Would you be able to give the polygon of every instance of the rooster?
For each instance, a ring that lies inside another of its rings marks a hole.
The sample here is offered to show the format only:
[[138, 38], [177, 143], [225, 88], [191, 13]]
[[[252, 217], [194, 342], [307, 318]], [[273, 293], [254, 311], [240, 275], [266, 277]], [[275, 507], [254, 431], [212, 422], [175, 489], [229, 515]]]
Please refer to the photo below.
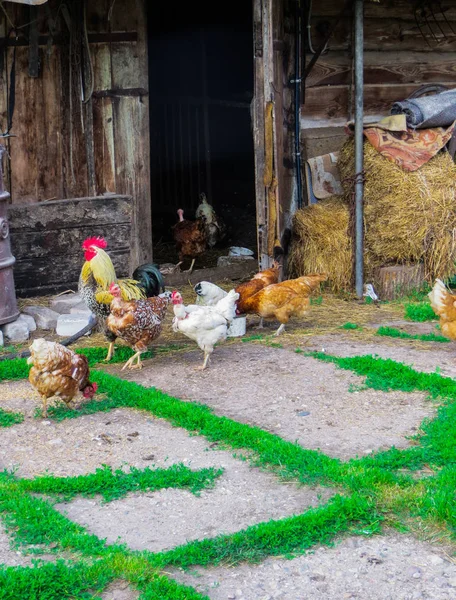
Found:
[[174, 309], [173, 330], [176, 332], [180, 331], [189, 338], [195, 341], [204, 353], [204, 361], [202, 366], [197, 369], [204, 370], [207, 366], [214, 348], [217, 343], [226, 339], [228, 329], [235, 316], [235, 303], [239, 296], [233, 289], [214, 306], [202, 306], [194, 305], [184, 306], [181, 294], [174, 290], [171, 297]]
[[93, 237], [85, 240], [82, 245], [84, 251], [85, 261], [80, 274], [78, 290], [89, 309], [96, 315], [109, 343], [109, 347], [106, 362], [112, 358], [116, 336], [107, 328], [105, 322], [110, 313], [110, 306], [113, 296], [108, 289], [112, 283], [118, 283], [124, 300], [144, 299], [148, 297], [157, 296], [164, 288], [164, 281], [157, 265], [151, 264], [143, 264], [136, 269], [133, 274], [133, 279], [117, 279], [113, 263], [105, 250], [107, 243], [103, 237]]
[[310, 296], [313, 290], [316, 289], [319, 283], [327, 279], [327, 275], [323, 274], [313, 274], [302, 277], [266, 286], [255, 294], [246, 298], [240, 308], [238, 303], [237, 313], [240, 314], [241, 309], [244, 313], [251, 314], [256, 314], [263, 318], [270, 319], [275, 319], [279, 321], [280, 325], [274, 335], [280, 335], [285, 329], [285, 325], [292, 316], [300, 317], [304, 317], [310, 309]]
[[79, 355], [70, 349], [58, 343], [39, 338], [35, 340], [30, 347], [31, 356], [27, 359], [27, 363], [32, 365], [29, 375], [29, 381], [42, 397], [43, 401], [43, 416], [47, 418], [47, 403], [50, 398], [57, 396], [69, 406], [72, 400], [80, 390], [85, 398], [92, 398], [97, 389], [97, 384], [89, 382], [89, 369], [87, 357], [83, 355]]
[[192, 259], [190, 268], [187, 272], [192, 273], [195, 262], [197, 257], [204, 253], [207, 243], [207, 239], [205, 227], [205, 223], [203, 218], [199, 218], [194, 221], [188, 220], [183, 217], [184, 212], [183, 209], [178, 209], [179, 221], [172, 227], [173, 235], [179, 255], [179, 260], [182, 261], [187, 257]]
[[142, 368], [141, 354], [146, 352], [152, 341], [156, 339], [161, 333], [163, 320], [170, 301], [171, 293], [165, 292], [157, 297], [153, 297], [145, 299], [125, 301], [122, 297], [122, 291], [118, 283], [112, 283], [109, 290], [113, 297], [110, 307], [110, 314], [106, 320], [106, 326], [113, 335], [122, 339], [137, 352], [121, 368]]
[[453, 340], [456, 340], [456, 296], [449, 292], [445, 285], [440, 279], [436, 279], [433, 289], [428, 295], [430, 300], [431, 306], [434, 311], [440, 318], [440, 327], [443, 335]]
[[226, 234], [226, 227], [221, 218], [217, 216], [213, 207], [208, 202], [205, 194], [201, 192], [200, 197], [201, 201], [195, 213], [196, 218], [203, 218], [206, 233], [207, 245], [210, 248], [214, 247], [217, 243], [223, 240]]

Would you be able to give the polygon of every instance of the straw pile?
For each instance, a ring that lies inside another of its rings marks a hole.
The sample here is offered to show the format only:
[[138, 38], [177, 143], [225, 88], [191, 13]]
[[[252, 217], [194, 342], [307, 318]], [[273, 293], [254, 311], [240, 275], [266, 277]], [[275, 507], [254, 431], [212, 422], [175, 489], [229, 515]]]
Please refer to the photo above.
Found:
[[352, 242], [348, 234], [349, 220], [349, 210], [347, 204], [337, 197], [333, 197], [297, 211], [293, 220], [293, 238], [290, 255], [289, 267], [291, 272], [297, 275], [303, 275], [307, 273], [327, 273], [332, 291], [341, 291], [350, 287], [352, 274]]
[[[426, 280], [431, 284], [436, 277], [447, 277], [453, 275], [456, 256], [455, 234], [456, 230], [456, 166], [447, 153], [440, 153], [415, 172], [407, 172], [382, 156], [367, 140], [364, 145], [365, 188], [364, 193], [365, 251], [365, 277], [374, 278], [378, 267], [400, 264], [404, 265], [422, 263], [424, 267]], [[313, 271], [316, 264], [326, 262], [328, 273], [335, 278], [331, 285], [335, 292], [344, 281], [344, 290], [351, 286], [351, 259], [338, 249], [351, 248], [347, 239], [349, 234], [347, 226], [348, 208], [352, 194], [352, 186], [348, 182], [345, 186], [346, 218], [341, 220], [341, 208], [338, 204], [336, 219], [327, 215], [332, 209], [331, 202], [320, 208], [318, 229], [310, 233], [317, 216], [310, 216], [308, 212], [315, 212], [315, 205], [299, 211], [294, 220], [295, 247], [292, 252], [291, 266], [296, 274]], [[339, 157], [339, 168], [342, 180], [352, 177], [354, 173], [354, 143], [351, 138], [341, 150]], [[314, 239], [320, 235], [324, 229], [325, 244], [331, 244], [335, 247], [330, 251]], [[348, 267], [348, 275], [341, 272]]]

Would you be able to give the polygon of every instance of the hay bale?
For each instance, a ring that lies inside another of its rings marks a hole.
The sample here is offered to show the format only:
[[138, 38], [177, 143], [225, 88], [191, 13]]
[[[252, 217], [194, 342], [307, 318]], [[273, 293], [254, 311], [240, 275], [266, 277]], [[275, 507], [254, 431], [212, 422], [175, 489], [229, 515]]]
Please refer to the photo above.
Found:
[[[439, 153], [416, 172], [407, 172], [381, 155], [367, 140], [364, 145], [365, 188], [364, 193], [365, 251], [366, 277], [372, 277], [378, 267], [398, 264], [405, 265], [423, 263], [426, 280], [430, 283], [437, 277], [447, 277], [454, 273], [454, 264], [456, 257], [455, 233], [456, 229], [456, 201], [455, 194], [456, 166], [447, 152]], [[342, 179], [353, 176], [354, 170], [354, 142], [351, 138], [341, 149], [338, 164]], [[346, 185], [346, 201], [350, 199], [352, 191], [351, 187]]]
[[289, 269], [293, 276], [300, 276], [310, 273], [327, 273], [331, 289], [335, 292], [351, 288], [352, 274], [352, 243], [348, 234], [349, 220], [349, 212], [347, 204], [339, 198], [332, 197], [315, 204], [302, 208], [295, 213], [292, 226], [293, 236], [289, 257]]

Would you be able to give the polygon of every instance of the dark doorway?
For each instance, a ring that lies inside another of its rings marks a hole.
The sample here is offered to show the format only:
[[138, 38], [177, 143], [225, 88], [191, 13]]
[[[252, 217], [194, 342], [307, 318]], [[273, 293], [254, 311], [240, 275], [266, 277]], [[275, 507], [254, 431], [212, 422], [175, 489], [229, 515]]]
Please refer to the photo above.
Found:
[[253, 57], [252, 4], [246, 0], [233, 0], [224, 12], [216, 3], [209, 10], [206, 3], [148, 2], [149, 68], [151, 154], [151, 190], [154, 260], [158, 262], [174, 262], [177, 258], [170, 228], [177, 220], [176, 210], [183, 207], [185, 218], [193, 219], [199, 202], [199, 194], [204, 191], [217, 214], [227, 223], [228, 235], [222, 243], [199, 260], [199, 266], [214, 266], [218, 255], [226, 254], [226, 247], [232, 245], [247, 246], [256, 252], [256, 215], [254, 173], [254, 155], [250, 108], [253, 95]]

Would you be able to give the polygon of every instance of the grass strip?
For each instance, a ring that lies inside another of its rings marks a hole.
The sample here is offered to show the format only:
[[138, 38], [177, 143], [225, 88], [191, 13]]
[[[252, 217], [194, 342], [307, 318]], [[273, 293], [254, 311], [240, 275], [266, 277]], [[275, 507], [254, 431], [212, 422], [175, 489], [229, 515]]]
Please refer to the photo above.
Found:
[[89, 565], [82, 563], [71, 564], [63, 560], [59, 560], [54, 563], [37, 563], [32, 567], [8, 567], [0, 565], [0, 600], [60, 600], [64, 598], [85, 599], [94, 598], [93, 594], [101, 592], [114, 577], [114, 573], [108, 569], [106, 564], [97, 564]]
[[338, 535], [350, 531], [369, 535], [380, 532], [380, 527], [383, 517], [377, 513], [374, 504], [361, 494], [348, 497], [336, 495], [324, 506], [308, 509], [304, 514], [254, 525], [234, 534], [218, 536], [212, 539], [194, 541], [166, 552], [156, 554], [153, 559], [160, 568], [172, 566], [188, 567], [194, 565], [217, 565], [223, 562], [234, 564], [244, 561], [257, 562], [269, 556], [284, 555], [288, 557], [302, 553], [317, 543], [331, 544]]
[[[0, 381], [5, 380], [15, 380], [27, 378], [30, 368], [25, 358], [17, 358], [0, 362]], [[86, 356], [91, 367], [104, 362], [107, 353], [107, 349], [103, 347], [76, 348], [75, 352]], [[126, 346], [118, 346], [113, 357], [107, 364], [124, 363], [135, 353], [132, 349]], [[152, 358], [158, 354], [172, 352], [186, 347], [186, 345], [171, 344], [166, 346], [158, 346], [152, 350], [147, 352], [142, 355], [143, 360]]]
[[438, 319], [431, 306], [428, 302], [414, 302], [410, 303], [406, 303], [404, 306], [405, 310], [405, 318], [417, 322], [423, 322]]
[[414, 335], [400, 330], [396, 328], [382, 326], [377, 329], [376, 335], [411, 340], [417, 340], [434, 342], [445, 343], [449, 343], [451, 340], [443, 336], [432, 333], [428, 334], [420, 334]]
[[223, 469], [206, 468], [194, 471], [180, 463], [165, 469], [152, 469], [148, 467], [141, 469], [131, 466], [128, 473], [119, 469], [113, 470], [108, 464], [96, 469], [95, 473], [71, 477], [57, 477], [50, 475], [41, 476], [33, 479], [21, 479], [16, 483], [21, 490], [37, 493], [56, 495], [62, 495], [64, 501], [69, 501], [76, 496], [93, 497], [100, 494], [105, 502], [115, 500], [125, 496], [130, 492], [141, 491], [154, 491], [167, 488], [181, 489], [185, 488], [195, 494], [206, 488], [213, 487], [216, 479], [222, 475]]
[[348, 330], [356, 330], [361, 329], [363, 328], [355, 323], [350, 322], [346, 322], [342, 326], [338, 327], [341, 329]]
[[[154, 388], [145, 388], [133, 382], [123, 380], [104, 372], [93, 370], [90, 378], [98, 383], [102, 392], [106, 393], [109, 399], [104, 406], [129, 406], [147, 411], [160, 418], [164, 418], [174, 425], [204, 436], [211, 442], [220, 442], [228, 445], [235, 449], [241, 449], [254, 452], [259, 464], [279, 470], [280, 474], [289, 478], [298, 478], [301, 483], [308, 483], [318, 481], [330, 484], [340, 480], [340, 460], [329, 457], [318, 451], [303, 449], [299, 444], [286, 441], [278, 436], [265, 431], [259, 428], [237, 422], [226, 417], [214, 415], [211, 408], [200, 403], [183, 401], [168, 395]], [[59, 410], [58, 418], [73, 418], [79, 416], [78, 412], [63, 407]], [[97, 410], [98, 401], [94, 400], [85, 406], [86, 410]]]
[[339, 357], [319, 352], [305, 352], [306, 355], [334, 364], [340, 368], [352, 371], [359, 375], [367, 377], [364, 384], [373, 389], [385, 391], [393, 390], [407, 392], [419, 391], [427, 393], [429, 397], [446, 401], [438, 407], [436, 417], [432, 419], [425, 419], [421, 425], [421, 432], [414, 438], [419, 446], [402, 450], [392, 449], [361, 460], [360, 464], [369, 467], [376, 465], [380, 468], [394, 469], [401, 468], [418, 468], [427, 462], [440, 466], [456, 460], [456, 380], [433, 373], [419, 372], [407, 365], [392, 360], [371, 356]]
[[4, 427], [4, 428], [12, 426], [20, 423], [24, 421], [24, 416], [20, 413], [10, 411], [6, 411], [0, 408], [0, 427]]

